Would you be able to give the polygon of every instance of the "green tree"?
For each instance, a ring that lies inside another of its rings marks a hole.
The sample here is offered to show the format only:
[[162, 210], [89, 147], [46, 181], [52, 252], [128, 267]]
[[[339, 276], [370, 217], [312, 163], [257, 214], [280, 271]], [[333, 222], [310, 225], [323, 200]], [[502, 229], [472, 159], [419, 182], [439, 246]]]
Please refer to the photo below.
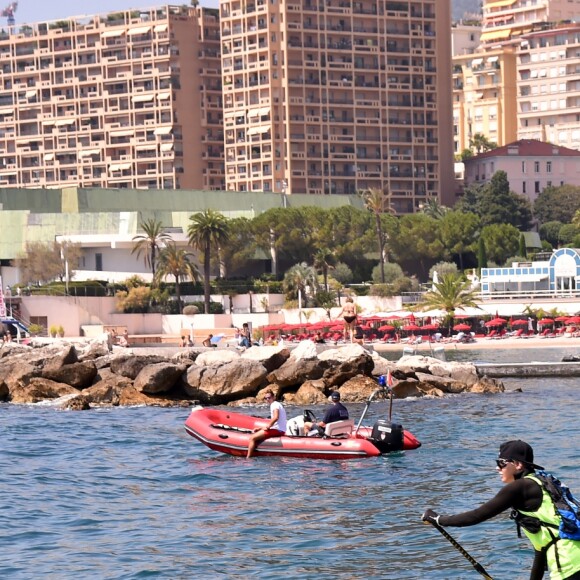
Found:
[[319, 290], [316, 295], [314, 303], [316, 307], [322, 308], [325, 310], [327, 317], [330, 322], [331, 319], [331, 309], [337, 306], [337, 299], [336, 294], [327, 290]]
[[204, 299], [204, 306], [206, 315], [210, 313], [210, 286], [211, 260], [212, 250], [219, 252], [220, 247], [228, 242], [229, 238], [229, 230], [228, 221], [223, 214], [208, 208], [207, 210], [194, 214], [189, 218], [191, 223], [188, 228], [189, 244], [203, 254]]
[[463, 260], [464, 254], [469, 251], [473, 251], [476, 243], [476, 238], [480, 224], [480, 219], [475, 213], [458, 211], [448, 211], [442, 218], [440, 226], [441, 238], [443, 244], [450, 254], [458, 256], [460, 270], [464, 270]]
[[435, 274], [437, 274], [437, 277], [440, 281], [445, 275], [452, 274], [458, 277], [459, 273], [457, 266], [454, 262], [446, 262], [442, 261], [437, 263], [430, 269], [429, 276], [431, 280], [435, 280]]
[[532, 218], [531, 204], [527, 198], [514, 193], [510, 189], [506, 171], [497, 171], [492, 177], [489, 183], [485, 185], [479, 198], [478, 213], [483, 226], [494, 224], [510, 224], [521, 230], [529, 230]]
[[235, 276], [237, 271], [244, 270], [248, 267], [255, 258], [257, 247], [252, 220], [241, 217], [228, 220], [229, 235], [228, 240], [221, 245], [220, 254], [224, 271], [220, 274], [224, 277]]
[[384, 274], [385, 252], [385, 239], [382, 225], [381, 214], [384, 213], [385, 209], [386, 196], [382, 190], [374, 188], [371, 188], [360, 193], [365, 207], [373, 214], [375, 223], [375, 230], [377, 238], [377, 243], [379, 255], [379, 261], [381, 276], [381, 283], [385, 282]]
[[162, 223], [153, 219], [140, 222], [139, 227], [144, 233], [135, 235], [132, 239], [134, 245], [131, 254], [136, 254], [138, 259], [143, 255], [145, 265], [151, 269], [152, 276], [155, 280], [156, 265], [157, 261], [157, 255], [161, 247], [172, 240], [171, 235], [164, 231]]
[[527, 258], [527, 251], [525, 237], [523, 233], [520, 235], [519, 242], [519, 255], [523, 257], [524, 259]]
[[329, 291], [328, 282], [328, 278], [329, 270], [334, 268], [336, 261], [334, 254], [331, 250], [327, 248], [319, 249], [314, 256], [314, 261], [313, 265], [316, 271], [321, 272], [323, 277], [325, 291]]
[[347, 284], [351, 282], [353, 278], [352, 270], [350, 269], [348, 265], [342, 262], [337, 262], [337, 263], [333, 271], [332, 277], [341, 285]]
[[580, 234], [580, 229], [576, 225], [572, 224], [566, 224], [561, 227], [559, 234], [559, 246], [571, 246], [573, 241], [576, 236]]
[[396, 233], [390, 237], [390, 247], [396, 257], [396, 261], [401, 265], [406, 272], [419, 275], [420, 279], [426, 279], [430, 267], [438, 261], [447, 257], [447, 253], [441, 239], [441, 220], [436, 220], [422, 213], [403, 215], [398, 221], [398, 228]]
[[78, 245], [54, 242], [49, 243], [31, 242], [26, 244], [25, 251], [18, 254], [14, 264], [20, 269], [20, 281], [24, 284], [32, 284], [47, 283], [59, 278], [62, 282], [66, 274], [65, 262], [68, 261], [69, 277], [72, 277], [75, 268], [81, 255], [81, 250]]
[[477, 254], [478, 262], [478, 269], [480, 274], [482, 268], [487, 268], [488, 264], [486, 246], [483, 237], [478, 238], [478, 256]]
[[558, 246], [559, 240], [560, 239], [559, 232], [563, 225], [563, 223], [559, 221], [551, 221], [542, 224], [539, 229], [539, 233], [541, 240], [545, 240], [554, 247], [554, 246]]
[[499, 264], [503, 264], [507, 258], [517, 254], [518, 250], [520, 231], [511, 224], [493, 224], [484, 227], [481, 234], [485, 244], [487, 259]]
[[382, 282], [380, 277], [381, 273], [378, 265], [373, 270], [372, 278], [373, 282], [378, 283], [393, 284], [397, 279], [405, 277], [404, 271], [399, 264], [391, 262], [384, 265], [384, 282]]
[[164, 247], [159, 254], [156, 275], [158, 282], [166, 276], [173, 276], [175, 280], [175, 289], [179, 311], [181, 314], [182, 308], [181, 291], [180, 282], [189, 279], [196, 281], [200, 278], [199, 272], [193, 261], [193, 255], [187, 252], [185, 249], [177, 248], [173, 242]]
[[437, 199], [432, 197], [432, 198], [427, 199], [421, 210], [425, 214], [435, 219], [441, 219], [451, 210], [440, 203]]
[[478, 154], [494, 149], [497, 147], [496, 143], [489, 140], [484, 134], [480, 133], [475, 133], [469, 142], [470, 149]]
[[455, 313], [458, 308], [471, 307], [478, 307], [477, 302], [477, 293], [471, 288], [471, 282], [461, 275], [453, 274], [444, 274], [439, 282], [433, 284], [433, 289], [426, 292], [418, 305], [418, 309], [422, 310], [439, 309], [446, 311], [451, 322]]
[[557, 187], [546, 187], [538, 196], [534, 202], [534, 214], [537, 220], [541, 223], [559, 221], [565, 224], [571, 223], [575, 214], [580, 208], [580, 187], [572, 185], [564, 185]]
[[[283, 287], [288, 299], [297, 299], [300, 292], [305, 302], [306, 302], [310, 295], [315, 295], [317, 287], [317, 277], [316, 272], [313, 267], [309, 266], [306, 262], [302, 262], [291, 267], [286, 273], [283, 280]], [[310, 293], [307, 292], [310, 288]]]

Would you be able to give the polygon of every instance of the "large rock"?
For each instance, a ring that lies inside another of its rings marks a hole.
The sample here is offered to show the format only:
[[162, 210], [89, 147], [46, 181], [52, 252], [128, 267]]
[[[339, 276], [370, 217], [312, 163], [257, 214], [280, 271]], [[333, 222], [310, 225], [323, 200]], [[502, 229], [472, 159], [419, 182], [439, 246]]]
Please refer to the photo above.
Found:
[[262, 364], [268, 373], [269, 373], [283, 365], [287, 361], [291, 354], [289, 349], [277, 346], [263, 346], [261, 347], [253, 347], [246, 350], [241, 356], [242, 359], [247, 360], [253, 360]]
[[44, 370], [48, 372], [51, 371], [57, 371], [66, 365], [70, 365], [78, 362], [78, 358], [76, 350], [74, 346], [69, 344], [65, 344], [61, 345], [57, 344], [54, 347], [46, 349], [48, 355], [49, 351], [51, 356], [47, 356], [46, 362], [44, 365]]
[[8, 401], [9, 397], [9, 393], [10, 393], [8, 386], [1, 379], [0, 382], [0, 402]]
[[90, 359], [85, 361], [62, 365], [55, 368], [48, 366], [43, 370], [41, 376], [57, 382], [65, 383], [77, 389], [81, 390], [91, 385], [94, 379], [97, 375], [97, 369], [95, 363]]
[[311, 405], [324, 404], [328, 398], [326, 394], [327, 385], [323, 379], [318, 380], [307, 381], [301, 385], [294, 395], [292, 402], [296, 405]]
[[358, 375], [348, 380], [338, 389], [341, 395], [341, 401], [343, 404], [350, 403], [357, 403], [366, 402], [370, 396], [378, 387], [376, 380], [368, 376]]
[[80, 391], [67, 384], [57, 382], [47, 379], [39, 377], [33, 377], [29, 383], [16, 388], [11, 391], [11, 403], [28, 404], [37, 403], [44, 400], [55, 399], [68, 395], [80, 394]]
[[267, 378], [270, 383], [274, 383], [283, 388], [293, 387], [297, 387], [308, 380], [316, 380], [322, 378], [324, 372], [330, 364], [326, 361], [320, 361], [316, 359], [298, 359], [291, 356], [281, 367], [268, 374]]
[[111, 359], [110, 368], [114, 373], [134, 380], [143, 368], [148, 365], [159, 363], [166, 362], [167, 358], [156, 355], [152, 355], [138, 356], [131, 354], [114, 355]]
[[221, 365], [235, 361], [240, 360], [240, 355], [236, 350], [210, 348], [204, 352], [200, 353], [195, 360], [195, 364], [199, 366], [217, 365]]
[[185, 365], [178, 365], [165, 362], [146, 366], [138, 374], [134, 382], [134, 387], [137, 391], [148, 394], [163, 393], [170, 391], [180, 381], [183, 374], [187, 368]]
[[236, 399], [255, 395], [259, 388], [265, 385], [266, 375], [266, 369], [258, 362], [250, 360], [241, 360], [239, 357], [228, 364], [220, 364], [216, 363], [203, 367], [192, 365], [186, 373], [183, 388], [187, 395], [205, 403], [216, 404], [224, 404]]

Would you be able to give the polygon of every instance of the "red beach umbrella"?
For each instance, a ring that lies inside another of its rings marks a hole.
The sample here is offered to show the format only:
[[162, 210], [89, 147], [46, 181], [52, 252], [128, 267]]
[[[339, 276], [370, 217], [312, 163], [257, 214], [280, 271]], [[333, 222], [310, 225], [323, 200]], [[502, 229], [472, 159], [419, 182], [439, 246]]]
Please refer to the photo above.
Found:
[[580, 316], [572, 316], [566, 320], [566, 323], [571, 324], [580, 324]]
[[513, 320], [511, 323], [512, 326], [526, 325], [527, 327], [528, 321], [525, 319], [516, 319], [518, 320]]
[[555, 319], [556, 322], [565, 322], [567, 321], [569, 317], [565, 316], [560, 316]]
[[471, 326], [467, 324], [463, 323], [460, 323], [453, 326], [453, 330], [458, 331], [469, 331], [471, 330]]
[[548, 318], [544, 318], [538, 321], [539, 326], [540, 325], [551, 325], [555, 323], [554, 319]]
[[413, 331], [417, 331], [421, 329], [422, 328], [415, 324], [408, 324], [410, 325], [403, 326], [402, 329], [404, 331], [409, 331], [409, 332]]
[[506, 323], [508, 321], [506, 320], [498, 317], [491, 320], [485, 323], [486, 328], [487, 327], [500, 326]]
[[434, 331], [439, 329], [439, 325], [437, 324], [428, 324], [420, 327], [419, 326], [420, 330]]
[[385, 331], [383, 332], [391, 331], [395, 330], [395, 327], [391, 325], [383, 325], [378, 328], [379, 331]]

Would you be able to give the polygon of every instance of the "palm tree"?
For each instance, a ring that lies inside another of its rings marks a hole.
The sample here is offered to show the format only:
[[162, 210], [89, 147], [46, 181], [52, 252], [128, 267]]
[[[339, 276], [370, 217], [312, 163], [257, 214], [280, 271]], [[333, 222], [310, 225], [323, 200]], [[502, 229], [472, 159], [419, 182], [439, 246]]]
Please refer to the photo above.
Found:
[[175, 288], [179, 311], [181, 314], [182, 306], [180, 288], [180, 284], [182, 280], [191, 279], [195, 281], [199, 280], [200, 276], [199, 272], [192, 260], [194, 256], [183, 249], [178, 249], [174, 243], [170, 243], [166, 247], [162, 249], [159, 255], [156, 276], [158, 282], [166, 276], [174, 276], [175, 280]]
[[[381, 283], [385, 283], [384, 265], [385, 261], [385, 238], [382, 229], [381, 214], [385, 212], [385, 194], [381, 189], [371, 188], [360, 193], [361, 196], [366, 209], [373, 213], [375, 218], [375, 227], [377, 236], [379, 252], [379, 258], [381, 278]], [[392, 211], [389, 205], [388, 211]]]
[[202, 212], [194, 214], [190, 217], [191, 223], [188, 228], [189, 243], [195, 248], [203, 253], [204, 300], [205, 313], [208, 314], [210, 307], [210, 275], [211, 253], [213, 248], [219, 253], [220, 246], [226, 243], [229, 239], [229, 226], [227, 218], [222, 214], [211, 209], [208, 209]]
[[453, 273], [443, 274], [439, 282], [434, 282], [432, 290], [426, 292], [421, 301], [417, 306], [418, 310], [440, 309], [446, 311], [451, 325], [456, 309], [464, 307], [472, 307], [479, 308], [476, 302], [477, 298], [477, 292], [471, 286], [471, 282], [459, 274]]
[[330, 269], [333, 269], [336, 263], [336, 258], [333, 252], [328, 248], [321, 248], [314, 256], [313, 266], [316, 270], [321, 272], [323, 276], [325, 290], [328, 291], [328, 273]]
[[149, 219], [140, 223], [139, 228], [144, 232], [133, 237], [132, 240], [135, 244], [132, 250], [131, 254], [136, 253], [138, 259], [143, 253], [145, 265], [151, 269], [153, 278], [155, 281], [157, 254], [161, 247], [167, 243], [172, 241], [171, 235], [163, 231], [162, 223], [153, 219]]
[[449, 210], [450, 209], [443, 205], [434, 197], [428, 199], [423, 205], [422, 210], [423, 213], [433, 218], [438, 220], [442, 219]]
[[289, 268], [284, 277], [283, 282], [284, 291], [289, 295], [298, 297], [300, 292], [305, 298], [307, 295], [307, 286], [315, 290], [317, 286], [317, 277], [315, 269], [307, 264], [306, 262], [302, 262]]

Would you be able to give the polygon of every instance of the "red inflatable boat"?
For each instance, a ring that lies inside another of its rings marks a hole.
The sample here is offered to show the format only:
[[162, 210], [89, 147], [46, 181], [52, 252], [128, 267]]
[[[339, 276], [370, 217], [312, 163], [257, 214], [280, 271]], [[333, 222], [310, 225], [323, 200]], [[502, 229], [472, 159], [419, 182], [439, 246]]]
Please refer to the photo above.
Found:
[[[267, 439], [258, 445], [255, 456], [277, 456], [319, 459], [350, 459], [376, 456], [394, 451], [411, 450], [420, 447], [421, 443], [409, 432], [403, 429], [401, 425], [385, 420], [379, 420], [371, 427], [360, 427], [374, 393], [369, 399], [358, 426], [351, 420], [327, 424], [324, 437], [305, 436], [300, 434], [304, 419], [311, 419], [305, 410], [305, 417], [297, 417], [289, 420], [286, 435]], [[236, 456], [246, 456], [249, 438], [255, 428], [266, 426], [268, 420], [231, 411], [199, 407], [194, 407], [185, 424], [186, 432], [213, 450]]]

